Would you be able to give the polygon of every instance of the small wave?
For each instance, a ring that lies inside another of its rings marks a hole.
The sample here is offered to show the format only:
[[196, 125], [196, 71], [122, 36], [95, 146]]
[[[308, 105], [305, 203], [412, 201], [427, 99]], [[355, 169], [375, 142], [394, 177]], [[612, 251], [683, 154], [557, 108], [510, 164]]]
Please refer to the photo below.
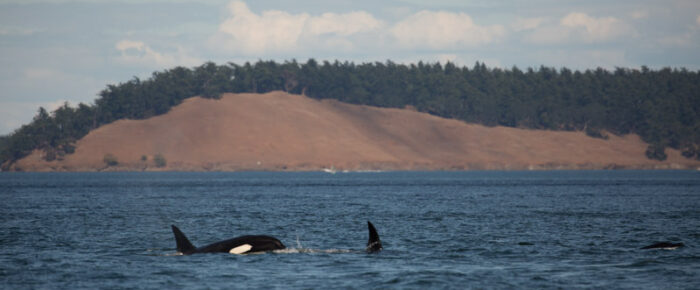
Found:
[[296, 248], [287, 248], [278, 250], [274, 250], [273, 253], [286, 254], [316, 254], [314, 253], [330, 254], [347, 253], [356, 252], [356, 251], [345, 249], [320, 249], [304, 248], [302, 244], [298, 235], [296, 237]]
[[620, 268], [642, 268], [650, 266], [659, 265], [661, 265], [666, 264], [662, 261], [658, 260], [651, 260], [647, 259], [645, 260], [635, 261], [630, 263], [618, 264], [613, 266]]
[[314, 253], [332, 254], [349, 253], [356, 252], [356, 251], [345, 249], [321, 249], [299, 248], [285, 248], [287, 249], [274, 250], [273, 253], [284, 254], [296, 254], [303, 253], [301, 254], [307, 253], [316, 254]]
[[184, 254], [180, 252], [152, 252], [154, 253], [149, 253], [150, 256], [183, 256]]
[[147, 255], [154, 256], [179, 256], [183, 255], [182, 253], [178, 252], [169, 252], [173, 249], [155, 248], [148, 248], [150, 249], [146, 249], [146, 251]]
[[[277, 254], [331, 254], [337, 254], [348, 253], [361, 252], [356, 250], [342, 249], [321, 249], [299, 248], [284, 248], [286, 249], [275, 250], [270, 252]], [[178, 252], [168, 252], [168, 253], [149, 250], [150, 254], [154, 256], [182, 256], [185, 254]], [[265, 252], [257, 252], [253, 253], [247, 253], [244, 255], [259, 254], [265, 254]]]

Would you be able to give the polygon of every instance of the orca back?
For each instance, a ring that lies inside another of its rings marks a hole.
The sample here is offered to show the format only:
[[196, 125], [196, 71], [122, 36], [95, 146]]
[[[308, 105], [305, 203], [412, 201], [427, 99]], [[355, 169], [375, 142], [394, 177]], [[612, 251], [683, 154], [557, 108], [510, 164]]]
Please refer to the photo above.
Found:
[[660, 242], [653, 244], [640, 248], [643, 249], [675, 249], [680, 247], [684, 247], [684, 244], [682, 243], [661, 242]]
[[196, 248], [180, 230], [174, 225], [172, 225], [172, 230], [175, 237], [177, 250], [179, 252], [186, 255], [196, 252]]
[[285, 249], [284, 243], [273, 237], [261, 235], [245, 235], [211, 244], [197, 249], [196, 253], [213, 253], [222, 252], [239, 254], [248, 253], [255, 253], [266, 252], [276, 250]]
[[377, 252], [382, 250], [382, 245], [378, 234], [375, 228], [372, 223], [368, 221], [367, 224], [368, 224], [369, 238], [367, 245], [366, 250], [369, 253]]

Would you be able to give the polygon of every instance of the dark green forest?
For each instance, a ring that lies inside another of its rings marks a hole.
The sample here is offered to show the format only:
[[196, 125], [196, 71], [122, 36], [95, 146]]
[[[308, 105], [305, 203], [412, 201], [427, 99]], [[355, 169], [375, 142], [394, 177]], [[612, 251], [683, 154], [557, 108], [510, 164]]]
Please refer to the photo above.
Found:
[[646, 67], [638, 69], [618, 68], [612, 71], [603, 69], [576, 71], [546, 67], [522, 69], [515, 67], [510, 69], [490, 68], [478, 62], [472, 67], [436, 63], [398, 64], [390, 61], [358, 64], [347, 62], [318, 62], [311, 58], [307, 63], [263, 61], [254, 63], [218, 65], [210, 62], [194, 68], [179, 67], [153, 73], [150, 78], [143, 80], [136, 77], [126, 82], [105, 87], [93, 104], [65, 105], [52, 112], [40, 108], [31, 122], [0, 138], [0, 163], [5, 170], [14, 162], [37, 149], [46, 151], [46, 160], [58, 159], [74, 151], [74, 143], [93, 129], [120, 119], [143, 119], [162, 114], [189, 97], [219, 98], [225, 92], [245, 92], [262, 93], [279, 90], [318, 99], [331, 98], [348, 103], [397, 108], [411, 106], [421, 112], [486, 125], [552, 130], [581, 130], [594, 137], [607, 138], [607, 134], [638, 133], [649, 145], [646, 154], [649, 159], [666, 159], [665, 148], [681, 149], [686, 158], [700, 158], [700, 72], [667, 68], [652, 70]]

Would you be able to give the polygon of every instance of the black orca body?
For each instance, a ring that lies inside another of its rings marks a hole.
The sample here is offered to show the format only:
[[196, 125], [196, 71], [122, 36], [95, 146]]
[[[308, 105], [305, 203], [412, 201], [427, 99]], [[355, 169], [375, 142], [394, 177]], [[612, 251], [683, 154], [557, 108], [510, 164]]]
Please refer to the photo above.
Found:
[[653, 244], [640, 248], [643, 249], [670, 249], [670, 250], [679, 248], [680, 247], [684, 247], [684, 244], [682, 243], [661, 242], [660, 242], [658, 243]]
[[176, 239], [177, 251], [185, 255], [200, 253], [223, 253], [240, 254], [257, 253], [283, 249], [285, 249], [285, 245], [283, 244], [277, 239], [273, 237], [261, 235], [250, 235], [242, 236], [218, 242], [199, 248], [195, 247], [187, 238], [176, 226], [172, 225], [172, 230]]
[[[273, 237], [261, 235], [246, 235], [218, 242], [199, 248], [195, 247], [187, 238], [176, 226], [172, 225], [172, 230], [176, 241], [177, 251], [185, 255], [201, 253], [220, 253], [243, 254], [267, 252], [277, 250], [286, 249], [285, 245], [280, 241]], [[366, 252], [373, 253], [381, 251], [383, 248], [377, 232], [372, 223], [368, 221], [369, 238], [366, 248]]]
[[366, 248], [367, 253], [372, 253], [381, 251], [383, 248], [377, 232], [375, 228], [372, 223], [368, 221], [367, 224], [368, 224], [369, 238]]

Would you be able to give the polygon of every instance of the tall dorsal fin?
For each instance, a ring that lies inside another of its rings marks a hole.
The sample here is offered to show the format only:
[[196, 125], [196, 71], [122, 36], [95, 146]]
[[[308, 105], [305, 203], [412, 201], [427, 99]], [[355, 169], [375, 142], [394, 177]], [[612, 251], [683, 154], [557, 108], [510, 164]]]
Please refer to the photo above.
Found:
[[196, 249], [196, 248], [180, 230], [174, 225], [172, 225], [172, 230], [174, 234], [176, 241], [177, 251], [185, 255], [193, 253]]
[[382, 245], [377, 232], [375, 228], [372, 223], [368, 221], [369, 239], [367, 244], [366, 251], [370, 253], [375, 252], [381, 251], [382, 249]]

